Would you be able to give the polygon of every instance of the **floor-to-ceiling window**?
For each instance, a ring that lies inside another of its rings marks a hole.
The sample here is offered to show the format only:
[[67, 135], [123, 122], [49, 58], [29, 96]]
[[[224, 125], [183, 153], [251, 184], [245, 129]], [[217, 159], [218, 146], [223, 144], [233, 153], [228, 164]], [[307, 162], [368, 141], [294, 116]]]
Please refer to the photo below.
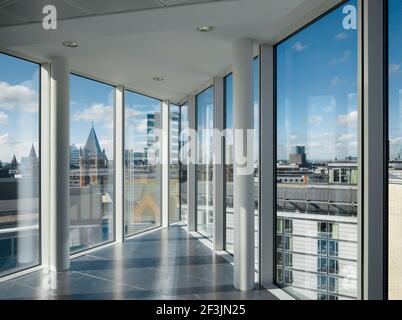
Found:
[[[259, 57], [256, 57], [253, 61], [253, 86], [254, 108], [254, 127], [255, 131], [254, 148], [254, 198], [255, 220], [255, 251], [256, 269], [258, 269], [259, 247], [259, 162]], [[233, 236], [234, 228], [233, 217], [233, 135], [227, 134], [225, 141], [225, 193], [226, 199], [225, 222], [225, 250], [232, 254], [233, 254], [233, 245], [234, 241]], [[230, 74], [224, 78], [225, 96], [225, 129], [233, 129], [233, 75]]]
[[170, 139], [169, 162], [169, 222], [171, 223], [179, 221], [181, 219], [180, 208], [180, 168], [179, 155], [180, 121], [180, 107], [171, 103], [169, 110]]
[[70, 75], [71, 92], [70, 103], [70, 230], [70, 247], [71, 253], [82, 251], [114, 240], [114, 122], [115, 88], [109, 85], [75, 75]]
[[[225, 250], [231, 254], [233, 254], [234, 237], [233, 238], [234, 230], [234, 211], [233, 213], [234, 204], [233, 189], [234, 191], [233, 180], [233, 141], [233, 134], [228, 133], [225, 138], [225, 181], [225, 225]], [[224, 95], [225, 117], [225, 127], [228, 131], [233, 128], [233, 74], [231, 73], [224, 78]]]
[[130, 91], [125, 91], [125, 104], [124, 108], [125, 118], [124, 155], [124, 215], [125, 235], [129, 236], [161, 226], [161, 165], [160, 156], [161, 103], [159, 100], [138, 94]]
[[212, 131], [214, 126], [213, 121], [213, 87], [210, 87], [196, 96], [198, 144], [198, 162], [196, 172], [197, 206], [197, 231], [212, 241], [213, 235], [213, 161]]
[[276, 283], [285, 288], [299, 298], [328, 300], [356, 298], [358, 293], [357, 276], [358, 242], [357, 211], [358, 205], [358, 134], [357, 61], [357, 0], [352, 0], [343, 4], [277, 46], [277, 177], [276, 192], [277, 196], [276, 259]]
[[389, 291], [388, 293], [389, 299], [396, 300], [402, 299], [402, 198], [402, 98], [402, 1], [398, 0], [389, 0], [389, 85], [389, 188], [388, 192], [389, 196], [388, 212], [389, 234], [389, 256], [388, 285]]
[[40, 147], [39, 141], [40, 109], [40, 65], [0, 53], [0, 189], [0, 277], [15, 272], [40, 264]]
[[[188, 166], [184, 160], [180, 158], [180, 200], [181, 220], [186, 224], [188, 220], [188, 201], [187, 190], [188, 186], [187, 179]], [[180, 135], [179, 139], [180, 143], [180, 151], [185, 146], [188, 141], [187, 136], [187, 132], [185, 131], [189, 129], [188, 116], [188, 108], [187, 104], [183, 104], [180, 108]]]

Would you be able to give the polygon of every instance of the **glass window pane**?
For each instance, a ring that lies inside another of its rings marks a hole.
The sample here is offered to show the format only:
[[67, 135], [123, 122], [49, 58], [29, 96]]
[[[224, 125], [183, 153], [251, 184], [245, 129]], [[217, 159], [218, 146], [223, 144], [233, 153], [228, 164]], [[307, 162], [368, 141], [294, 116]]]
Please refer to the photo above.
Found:
[[40, 75], [40, 68], [37, 64], [0, 53], [0, 189], [0, 277], [40, 264], [40, 161], [40, 142], [39, 128], [40, 120]]
[[74, 75], [70, 75], [70, 82], [70, 172], [70, 253], [76, 253], [114, 240], [114, 101], [115, 87]]
[[212, 241], [213, 233], [213, 170], [212, 159], [213, 155], [212, 140], [212, 130], [214, 126], [213, 121], [213, 86], [200, 93], [196, 98], [197, 114], [198, 148], [198, 160], [196, 177], [197, 183], [197, 231]]
[[176, 222], [180, 220], [180, 190], [179, 177], [180, 173], [179, 152], [180, 121], [180, 107], [176, 105], [170, 105], [169, 116], [170, 130], [169, 134], [170, 138], [170, 150], [169, 154], [170, 158], [169, 165], [169, 222], [172, 223]]
[[125, 235], [130, 236], [151, 229], [161, 226], [161, 180], [160, 147], [161, 109], [161, 101], [129, 91], [125, 91], [125, 114], [124, 179], [124, 203]]
[[[225, 138], [225, 194], [226, 198], [225, 219], [225, 250], [233, 255], [233, 251], [234, 237], [233, 239], [234, 226], [233, 205], [234, 207], [233, 186], [233, 147], [234, 149], [233, 140], [233, 133], [228, 133]], [[231, 74], [225, 77], [224, 81], [225, 93], [224, 91], [225, 99], [225, 125], [226, 129], [233, 129], [233, 75]]]
[[389, 60], [389, 161], [389, 178], [388, 195], [389, 199], [388, 208], [388, 235], [389, 239], [388, 258], [388, 297], [392, 300], [402, 300], [402, 202], [401, 198], [402, 190], [402, 71], [402, 37], [402, 1], [398, 0], [389, 0]]
[[[316, 284], [314, 280], [318, 260], [320, 271], [327, 270], [327, 256], [334, 256], [339, 260], [339, 276], [346, 280], [339, 283], [336, 293], [341, 298], [356, 299], [358, 291], [357, 280], [358, 236], [357, 232], [358, 136], [358, 114], [357, 83], [358, 78], [357, 27], [345, 29], [343, 23], [347, 15], [343, 11], [346, 5], [357, 13], [357, 0], [351, 0], [344, 3], [277, 46], [277, 174], [277, 219], [284, 219], [286, 232], [286, 219], [292, 221], [291, 243], [294, 257], [293, 264], [295, 275], [292, 285], [285, 288], [298, 297], [304, 299], [317, 299], [319, 290], [324, 291], [323, 295], [328, 296], [329, 291], [326, 279], [320, 276]], [[285, 254], [288, 247], [285, 241], [283, 250]], [[327, 238], [338, 241], [323, 240]], [[331, 271], [335, 271], [333, 264]]]
[[[184, 161], [180, 161], [180, 187], [181, 209], [181, 220], [185, 223], [187, 223], [188, 215], [188, 204], [187, 187], [188, 189], [187, 178], [188, 166]], [[185, 130], [189, 130], [188, 115], [188, 108], [187, 104], [183, 104], [180, 109], [181, 114], [180, 115], [180, 132], [181, 130], [180, 138], [180, 142], [181, 148], [187, 144], [188, 140], [187, 134]]]

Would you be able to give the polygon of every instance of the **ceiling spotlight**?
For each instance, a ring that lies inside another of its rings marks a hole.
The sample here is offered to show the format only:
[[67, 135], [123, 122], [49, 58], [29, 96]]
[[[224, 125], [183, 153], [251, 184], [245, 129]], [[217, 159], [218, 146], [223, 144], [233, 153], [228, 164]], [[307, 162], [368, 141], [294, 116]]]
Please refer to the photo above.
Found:
[[62, 44], [67, 47], [71, 48], [75, 48], [78, 47], [78, 43], [75, 41], [64, 41]]
[[215, 29], [214, 28], [213, 26], [212, 26], [203, 26], [195, 28], [200, 32], [210, 32]]
[[158, 82], [164, 81], [164, 78], [157, 76], [153, 77], [154, 82], [155, 81], [159, 81]]

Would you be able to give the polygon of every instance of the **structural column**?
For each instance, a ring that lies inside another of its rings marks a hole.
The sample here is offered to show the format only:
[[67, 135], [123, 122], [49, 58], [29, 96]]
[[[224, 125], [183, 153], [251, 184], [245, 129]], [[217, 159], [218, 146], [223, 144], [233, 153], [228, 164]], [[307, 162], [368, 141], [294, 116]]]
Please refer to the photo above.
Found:
[[[251, 143], [247, 138], [247, 130], [254, 128], [253, 85], [253, 41], [250, 39], [238, 39], [233, 44], [233, 107], [234, 149], [234, 263], [234, 284], [235, 288], [243, 291], [253, 290], [255, 286], [254, 273], [254, 200], [253, 196], [254, 188], [254, 170], [247, 170], [246, 166], [254, 168], [254, 164], [249, 162], [243, 163], [240, 162], [243, 157], [247, 155], [248, 143]], [[251, 150], [252, 154], [249, 158], [254, 162], [254, 150]], [[242, 139], [235, 138], [239, 132], [242, 132]]]
[[44, 63], [41, 67], [41, 145], [40, 155], [41, 159], [41, 210], [41, 246], [42, 264], [45, 266], [49, 266], [50, 262], [50, 200], [51, 187], [50, 183], [51, 161], [51, 94], [50, 95], [51, 87], [51, 67], [50, 63]]
[[359, 121], [359, 141], [363, 141], [359, 156], [360, 179], [359, 184], [359, 239], [363, 242], [363, 246], [359, 246], [359, 281], [363, 290], [360, 298], [367, 300], [376, 300], [383, 299], [387, 287], [385, 275], [387, 271], [385, 256], [386, 256], [386, 240], [384, 236], [384, 225], [387, 203], [386, 199], [387, 183], [386, 179], [387, 161], [387, 143], [385, 134], [386, 110], [387, 106], [385, 102], [386, 95], [384, 81], [388, 75], [388, 68], [385, 63], [384, 48], [387, 42], [384, 33], [384, 21], [385, 1], [379, 0], [365, 0], [359, 2], [360, 7], [359, 38], [359, 72], [362, 76], [359, 80]]
[[51, 150], [51, 161], [50, 165], [51, 169], [50, 221], [50, 270], [58, 272], [69, 270], [70, 265], [70, 249], [69, 232], [70, 227], [69, 206], [70, 202], [69, 195], [69, 119], [70, 73], [68, 61], [62, 57], [53, 57], [51, 61], [51, 138], [50, 142]]

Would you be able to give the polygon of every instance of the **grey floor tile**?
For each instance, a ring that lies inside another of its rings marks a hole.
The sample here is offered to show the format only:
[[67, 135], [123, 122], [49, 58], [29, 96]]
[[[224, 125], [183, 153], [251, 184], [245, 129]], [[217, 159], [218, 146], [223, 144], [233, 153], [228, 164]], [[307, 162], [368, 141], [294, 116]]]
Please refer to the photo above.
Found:
[[214, 253], [206, 246], [196, 238], [187, 233], [183, 228], [178, 226], [157, 231], [98, 251], [72, 260], [70, 271], [58, 274], [48, 274], [42, 271], [37, 271], [7, 282], [0, 283], [0, 299], [77, 299], [81, 300], [114, 299], [123, 300], [127, 299], [146, 300], [208, 299], [225, 300], [260, 299], [269, 300], [274, 298], [267, 290], [257, 290], [249, 292], [239, 292], [233, 288], [233, 266], [222, 257]]

